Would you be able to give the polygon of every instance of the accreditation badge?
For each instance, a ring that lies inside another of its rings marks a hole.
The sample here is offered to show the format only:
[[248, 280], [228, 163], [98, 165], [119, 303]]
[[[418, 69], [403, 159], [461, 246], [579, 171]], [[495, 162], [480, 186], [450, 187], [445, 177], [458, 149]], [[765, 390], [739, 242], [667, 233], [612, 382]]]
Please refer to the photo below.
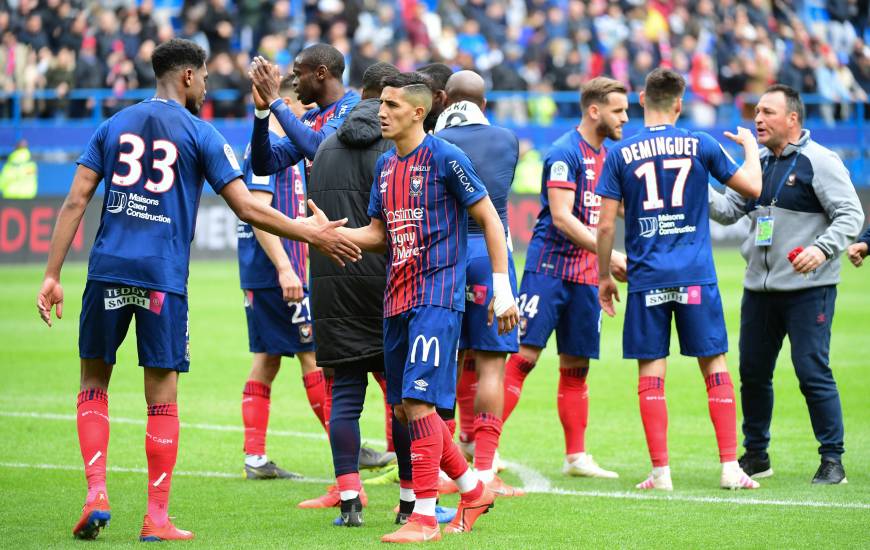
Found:
[[755, 246], [763, 247], [772, 246], [774, 228], [774, 218], [771, 216], [762, 216], [757, 218], [757, 221], [755, 237]]

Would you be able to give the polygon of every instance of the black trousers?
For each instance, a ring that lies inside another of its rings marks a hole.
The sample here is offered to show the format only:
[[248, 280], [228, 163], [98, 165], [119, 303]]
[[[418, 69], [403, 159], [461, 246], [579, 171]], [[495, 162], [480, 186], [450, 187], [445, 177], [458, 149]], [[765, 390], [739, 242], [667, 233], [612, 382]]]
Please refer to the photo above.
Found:
[[819, 443], [819, 453], [824, 456], [839, 457], [844, 451], [844, 431], [841, 405], [837, 386], [829, 365], [830, 338], [837, 291], [835, 285], [788, 292], [758, 292], [745, 290], [742, 301], [740, 339], [739, 343], [741, 395], [743, 419], [744, 447], [751, 452], [765, 452], [770, 442], [770, 427], [774, 398], [772, 381], [775, 364], [785, 336], [789, 337], [792, 362], [807, 404], [814, 434]]

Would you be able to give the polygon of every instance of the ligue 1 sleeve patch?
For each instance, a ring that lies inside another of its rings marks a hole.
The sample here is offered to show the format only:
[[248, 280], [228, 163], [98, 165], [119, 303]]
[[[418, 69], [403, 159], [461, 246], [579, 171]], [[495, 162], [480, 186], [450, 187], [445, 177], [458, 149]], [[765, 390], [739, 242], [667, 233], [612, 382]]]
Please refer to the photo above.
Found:
[[232, 168], [236, 170], [240, 170], [240, 166], [237, 160], [233, 150], [229, 144], [225, 143], [223, 149], [224, 153]]
[[568, 165], [563, 161], [556, 161], [551, 167], [549, 181], [559, 181], [564, 182], [568, 181], [568, 177], [569, 171]]
[[313, 342], [313, 334], [312, 325], [309, 323], [305, 323], [300, 325], [299, 326], [299, 337], [300, 343], [306, 344]]

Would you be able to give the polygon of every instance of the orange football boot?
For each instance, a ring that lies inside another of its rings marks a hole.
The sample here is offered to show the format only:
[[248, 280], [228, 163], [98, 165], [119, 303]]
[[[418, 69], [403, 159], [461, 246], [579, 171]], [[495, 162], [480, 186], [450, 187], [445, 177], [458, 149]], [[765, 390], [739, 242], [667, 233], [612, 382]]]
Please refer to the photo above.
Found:
[[444, 533], [461, 533], [471, 531], [473, 525], [479, 517], [481, 515], [488, 512], [493, 505], [496, 494], [485, 485], [481, 496], [472, 501], [466, 501], [465, 497], [461, 498], [458, 507], [455, 518], [444, 528]]
[[497, 497], [505, 497], [505, 498], [525, 496], [525, 491], [519, 488], [507, 485], [500, 477], [496, 476], [485, 486], [491, 491], [495, 493]]
[[437, 490], [439, 495], [446, 495], [460, 492], [456, 484], [453, 480], [439, 476]]
[[98, 536], [100, 529], [107, 527], [111, 517], [109, 502], [105, 493], [99, 492], [95, 498], [91, 501], [86, 503], [83, 507], [81, 516], [77, 523], [74, 527], [72, 532], [75, 538], [81, 539], [92, 540]]
[[424, 523], [420, 514], [413, 513], [410, 517], [407, 522], [394, 532], [383, 536], [380, 541], [387, 543], [415, 543], [435, 541], [441, 540], [441, 532], [437, 522], [433, 528]]
[[[329, 485], [325, 494], [318, 497], [300, 502], [296, 507], [303, 509], [317, 509], [324, 508], [339, 507], [341, 503], [340, 493], [338, 489], [337, 485]], [[368, 503], [368, 497], [362, 487], [359, 494], [363, 507], [367, 507]]]
[[142, 542], [158, 542], [172, 540], [190, 540], [194, 538], [194, 534], [189, 531], [179, 529], [168, 519], [163, 526], [156, 526], [148, 514], [144, 515], [143, 525], [140, 534], [139, 540]]

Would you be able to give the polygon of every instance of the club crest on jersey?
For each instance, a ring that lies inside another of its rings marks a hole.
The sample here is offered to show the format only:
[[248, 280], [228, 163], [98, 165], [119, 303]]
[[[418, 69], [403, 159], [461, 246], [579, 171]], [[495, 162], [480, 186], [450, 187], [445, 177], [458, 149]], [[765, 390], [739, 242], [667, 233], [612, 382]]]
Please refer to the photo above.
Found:
[[412, 176], [410, 179], [410, 187], [409, 191], [410, 195], [415, 197], [420, 196], [422, 192], [423, 180], [423, 176]]
[[519, 321], [518, 330], [518, 335], [523, 337], [526, 333], [528, 320], [524, 317], [520, 317]]
[[304, 323], [299, 326], [299, 338], [301, 343], [311, 343], [313, 340], [313, 334], [312, 325], [309, 323]]
[[794, 186], [796, 181], [796, 176], [794, 173], [790, 173], [788, 177], [786, 183], [786, 185], [790, 186]]

